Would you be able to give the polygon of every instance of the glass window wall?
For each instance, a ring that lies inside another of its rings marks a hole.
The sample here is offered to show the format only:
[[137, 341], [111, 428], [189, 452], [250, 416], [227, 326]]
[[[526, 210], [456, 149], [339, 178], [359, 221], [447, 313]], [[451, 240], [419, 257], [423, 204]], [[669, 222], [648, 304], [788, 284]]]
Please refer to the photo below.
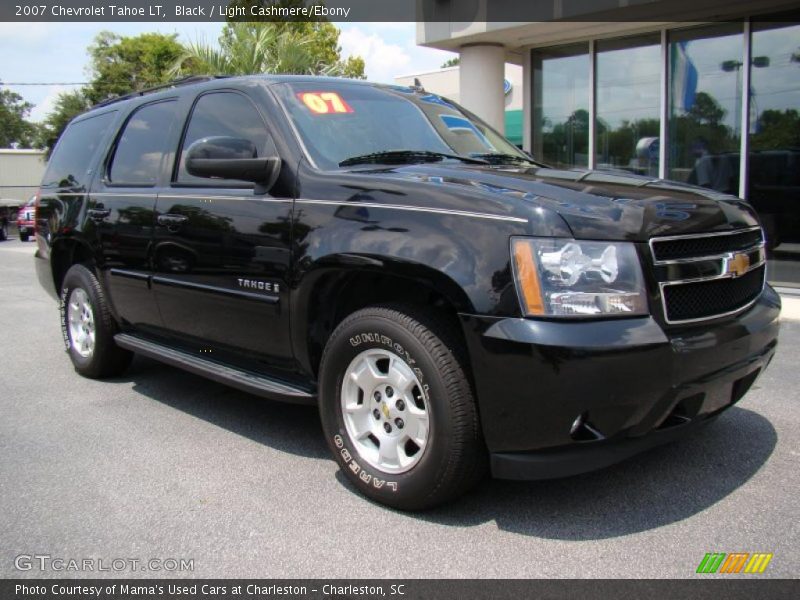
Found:
[[717, 26], [669, 32], [669, 65], [668, 179], [694, 184], [737, 195], [739, 191], [739, 174], [741, 127], [743, 62], [745, 49], [742, 22]]
[[534, 155], [546, 163], [556, 167], [588, 166], [589, 144], [590, 64], [588, 43], [535, 51], [533, 55], [533, 78], [534, 98], [533, 109], [534, 133]]
[[747, 197], [759, 214], [765, 229], [768, 243], [768, 278], [775, 285], [800, 286], [800, 23], [756, 23], [752, 24], [749, 139]]
[[657, 178], [659, 172], [660, 84], [660, 65], [661, 59], [660, 36], [656, 34], [648, 37], [617, 40], [600, 40], [596, 45], [596, 167], [602, 169], [621, 169]]

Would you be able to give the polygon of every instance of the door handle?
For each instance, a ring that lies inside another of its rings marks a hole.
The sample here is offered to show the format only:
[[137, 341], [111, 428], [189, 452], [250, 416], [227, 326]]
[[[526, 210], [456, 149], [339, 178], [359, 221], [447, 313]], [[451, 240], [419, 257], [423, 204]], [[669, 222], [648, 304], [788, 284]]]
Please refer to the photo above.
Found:
[[87, 212], [88, 217], [93, 221], [98, 222], [102, 221], [108, 217], [111, 213], [111, 209], [89, 209]]
[[158, 224], [167, 227], [168, 231], [175, 232], [184, 224], [188, 221], [188, 217], [184, 215], [168, 214], [158, 215], [157, 220]]

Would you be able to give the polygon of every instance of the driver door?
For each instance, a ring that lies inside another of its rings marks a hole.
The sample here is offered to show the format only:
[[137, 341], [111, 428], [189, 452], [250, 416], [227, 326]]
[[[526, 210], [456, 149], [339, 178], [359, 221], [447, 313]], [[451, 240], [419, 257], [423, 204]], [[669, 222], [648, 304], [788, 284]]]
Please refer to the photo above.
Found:
[[187, 172], [184, 164], [186, 151], [195, 141], [212, 136], [234, 137], [252, 142], [262, 156], [278, 154], [260, 112], [248, 97], [236, 91], [225, 90], [204, 93], [195, 100], [178, 153], [171, 186], [158, 194], [153, 251], [153, 288], [166, 334], [183, 345], [214, 358], [237, 362], [267, 361], [276, 365], [292, 356], [288, 324], [288, 289], [292, 198], [288, 196], [255, 193], [253, 184], [242, 181], [193, 177]]

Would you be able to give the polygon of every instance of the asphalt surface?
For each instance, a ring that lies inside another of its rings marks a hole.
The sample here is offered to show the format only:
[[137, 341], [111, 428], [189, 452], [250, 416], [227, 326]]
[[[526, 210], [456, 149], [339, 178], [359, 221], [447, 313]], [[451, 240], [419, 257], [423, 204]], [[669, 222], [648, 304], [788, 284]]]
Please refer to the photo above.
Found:
[[520, 483], [487, 480], [477, 490], [455, 504], [422, 514], [398, 513], [369, 502], [354, 492], [328, 455], [315, 409], [268, 402], [139, 357], [124, 377], [105, 382], [82, 379], [73, 370], [63, 348], [55, 303], [39, 287], [32, 268], [34, 244], [10, 240], [0, 246], [0, 576], [103, 576], [97, 572], [17, 571], [13, 560], [20, 555], [42, 554], [68, 559], [194, 559], [194, 571], [181, 573], [121, 571], [115, 575], [222, 577], [691, 577], [706, 552], [772, 552], [774, 557], [763, 577], [797, 577], [800, 560], [800, 351], [800, 322], [785, 321], [778, 355], [755, 389], [718, 421], [696, 435], [597, 473], [557, 481]]

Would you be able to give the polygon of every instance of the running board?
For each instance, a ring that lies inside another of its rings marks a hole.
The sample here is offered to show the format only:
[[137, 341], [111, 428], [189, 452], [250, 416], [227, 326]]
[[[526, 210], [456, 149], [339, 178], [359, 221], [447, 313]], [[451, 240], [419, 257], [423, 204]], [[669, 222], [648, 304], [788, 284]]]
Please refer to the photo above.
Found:
[[121, 333], [114, 336], [115, 343], [120, 347], [207, 378], [256, 395], [276, 400], [298, 404], [316, 404], [316, 397], [313, 393], [267, 377], [233, 367], [220, 364], [191, 354], [187, 352], [162, 345], [133, 335]]

